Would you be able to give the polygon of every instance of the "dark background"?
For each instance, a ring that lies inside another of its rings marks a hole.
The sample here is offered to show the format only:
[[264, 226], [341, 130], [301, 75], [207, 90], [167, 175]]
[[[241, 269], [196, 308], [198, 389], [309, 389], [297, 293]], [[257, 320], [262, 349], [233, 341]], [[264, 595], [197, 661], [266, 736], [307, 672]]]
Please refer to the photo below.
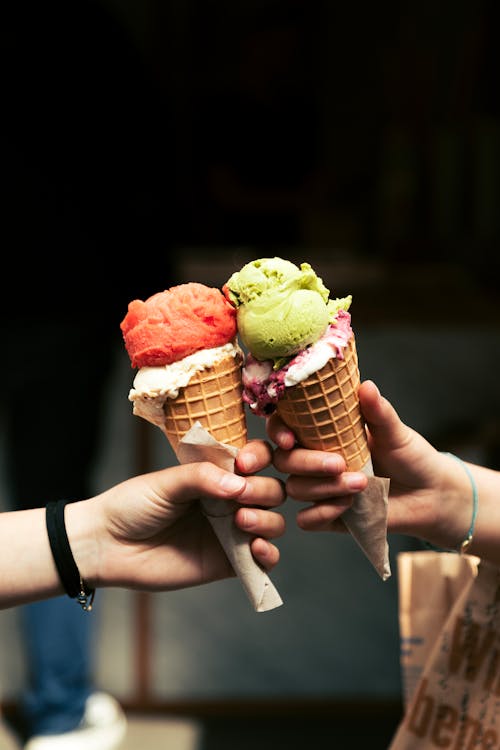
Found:
[[[498, 396], [492, 397], [499, 338], [500, 117], [495, 74], [498, 68], [498, 3], [482, 1], [338, 3], [327, 0], [140, 0], [87, 0], [81, 3], [28, 1], [4, 4], [0, 29], [2, 78], [1, 173], [2, 280], [0, 314], [6, 327], [12, 319], [72, 316], [109, 329], [111, 339], [121, 351], [119, 323], [131, 298], [148, 296], [179, 278], [220, 285], [246, 260], [273, 254], [314, 264], [336, 296], [354, 293], [353, 316], [365, 376], [374, 376], [408, 421], [443, 448], [499, 466]], [[325, 635], [325, 662], [333, 698], [325, 710], [320, 698], [309, 722], [295, 724], [289, 712], [265, 725], [270, 746], [303, 746], [305, 737], [331, 736], [333, 719], [341, 748], [364, 746], [364, 718], [369, 728], [371, 747], [385, 748], [401, 712], [398, 699], [377, 705], [378, 696], [367, 695], [375, 713], [349, 694], [345, 711], [340, 697], [347, 674], [342, 658], [350, 648], [370, 648], [370, 617], [386, 607], [389, 628], [382, 635], [393, 672], [397, 661], [395, 576], [382, 594], [348, 546], [338, 559], [351, 560], [350, 580], [360, 580], [354, 604], [343, 574], [324, 582], [324, 593], [311, 592], [312, 607], [342, 604], [331, 617], [332, 634]], [[276, 573], [287, 597], [287, 610], [280, 613], [292, 644], [304, 613], [304, 567], [293, 555], [336, 555], [330, 540], [283, 541], [287, 565]], [[244, 741], [240, 724], [208, 720], [206, 747]], [[173, 595], [165, 605], [183, 619], [186, 597]], [[253, 744], [263, 725], [245, 720], [244, 739]], [[260, 622], [255, 637], [273, 645], [272, 627]], [[349, 643], [349, 633], [361, 628], [366, 617], [366, 638]], [[210, 639], [222, 628], [215, 611], [213, 631], [204, 625]], [[250, 630], [245, 601], [238, 619]], [[383, 602], [367, 614], [365, 600]], [[235, 659], [235, 670], [252, 667]], [[133, 376], [126, 370], [124, 394]]]
[[[225, 249], [250, 246], [257, 255], [301, 249], [331, 257], [343, 253], [360, 263], [375, 260], [393, 264], [429, 261], [459, 263], [479, 287], [495, 293], [498, 256], [500, 178], [498, 93], [496, 88], [498, 7], [493, 1], [337, 3], [328, 0], [237, 2], [206, 0], [87, 1], [79, 4], [26, 2], [10, 3], [2, 11], [2, 185], [3, 245], [11, 260], [21, 259], [24, 284], [31, 280], [24, 259], [29, 255], [37, 285], [58, 254], [57, 268], [86, 283], [110, 259], [118, 279], [125, 262], [146, 255], [159, 259], [173, 247], [212, 247], [222, 255]], [[143, 292], [138, 261], [136, 289]]]

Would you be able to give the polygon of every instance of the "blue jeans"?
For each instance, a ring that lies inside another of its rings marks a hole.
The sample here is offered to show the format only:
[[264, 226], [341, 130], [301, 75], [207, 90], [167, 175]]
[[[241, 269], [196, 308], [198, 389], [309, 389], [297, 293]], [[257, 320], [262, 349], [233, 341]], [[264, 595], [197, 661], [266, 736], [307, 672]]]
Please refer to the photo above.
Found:
[[[0, 397], [0, 411], [5, 432], [5, 461], [12, 509], [44, 506], [49, 500], [86, 498], [93, 494], [91, 480], [94, 463], [98, 455], [105, 389], [113, 360], [106, 327], [100, 335], [96, 329], [65, 318], [49, 321], [33, 314], [33, 319], [8, 326], [4, 333], [5, 347], [12, 359], [12, 366], [4, 367], [4, 389]], [[83, 717], [85, 701], [92, 689], [92, 641], [97, 614], [84, 612], [76, 601], [66, 595], [21, 607], [20, 612], [29, 683], [19, 702], [28, 734], [55, 734], [75, 728]], [[47, 353], [58, 353], [64, 377], [53, 380], [53, 370], [46, 363]], [[30, 367], [22, 351], [28, 344]]]
[[21, 705], [30, 735], [62, 733], [74, 729], [82, 719], [86, 700], [92, 690], [92, 666], [89, 662], [89, 656], [94, 652], [91, 648], [95, 616], [82, 610], [76, 601], [65, 596], [25, 605], [20, 611], [25, 645], [29, 664], [28, 685], [21, 699]]

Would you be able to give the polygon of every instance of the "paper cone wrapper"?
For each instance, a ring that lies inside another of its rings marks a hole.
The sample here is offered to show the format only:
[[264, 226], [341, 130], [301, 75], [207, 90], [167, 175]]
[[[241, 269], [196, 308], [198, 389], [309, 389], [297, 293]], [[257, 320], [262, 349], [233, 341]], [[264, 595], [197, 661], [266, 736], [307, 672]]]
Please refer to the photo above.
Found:
[[[242, 396], [241, 361], [231, 355], [205, 371], [196, 373], [185, 387], [180, 389], [177, 398], [166, 400], [163, 406], [164, 422], [161, 428], [168, 439], [180, 463], [188, 463], [198, 461], [209, 461], [228, 471], [234, 471], [234, 462], [239, 448], [247, 443], [247, 428]], [[250, 549], [251, 536], [239, 530], [234, 523], [234, 514], [240, 505], [235, 502], [223, 502], [209, 498], [201, 498], [202, 507], [256, 612], [264, 612], [280, 606], [283, 602], [266, 572], [255, 561]]]
[[292, 429], [299, 443], [308, 448], [342, 454], [349, 471], [362, 471], [370, 478], [366, 490], [357, 494], [351, 507], [343, 513], [342, 518], [348, 530], [372, 563], [383, 580], [391, 576], [387, 538], [387, 519], [389, 480], [374, 476], [363, 416], [360, 410], [358, 396], [360, 378], [354, 334], [343, 352], [343, 358], [331, 358], [322, 368], [302, 382], [287, 388], [277, 404], [277, 412], [283, 422]]
[[[250, 549], [250, 536], [236, 527], [234, 523], [234, 513], [240, 505], [234, 501], [224, 502], [211, 498], [202, 498], [201, 501], [204, 512], [212, 526], [250, 601], [257, 612], [269, 611], [283, 604], [282, 599], [271, 581], [266, 571], [261, 568], [254, 559]], [[216, 441], [197, 421], [178, 444], [177, 457], [181, 463], [189, 463], [197, 461], [209, 461], [228, 471], [234, 471], [234, 462], [238, 451], [236, 447]]]

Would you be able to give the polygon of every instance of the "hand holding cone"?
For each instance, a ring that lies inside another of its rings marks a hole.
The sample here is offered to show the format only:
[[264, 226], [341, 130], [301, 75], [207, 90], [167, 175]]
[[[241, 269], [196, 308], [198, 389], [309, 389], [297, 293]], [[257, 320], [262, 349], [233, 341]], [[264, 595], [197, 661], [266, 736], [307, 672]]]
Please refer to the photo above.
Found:
[[[232, 472], [237, 451], [247, 443], [247, 429], [242, 394], [241, 370], [242, 353], [236, 342], [235, 313], [219, 290], [192, 283], [174, 287], [143, 302], [136, 300], [129, 305], [129, 312], [121, 325], [131, 362], [140, 368], [128, 397], [134, 404], [134, 414], [143, 417], [161, 429], [169, 441], [181, 463], [208, 460]], [[202, 508], [256, 611], [266, 611], [281, 605], [282, 601], [266, 573], [254, 560], [249, 547], [250, 537], [235, 526], [233, 519], [238, 503], [224, 503], [201, 497]], [[210, 345], [203, 349], [204, 340]]]

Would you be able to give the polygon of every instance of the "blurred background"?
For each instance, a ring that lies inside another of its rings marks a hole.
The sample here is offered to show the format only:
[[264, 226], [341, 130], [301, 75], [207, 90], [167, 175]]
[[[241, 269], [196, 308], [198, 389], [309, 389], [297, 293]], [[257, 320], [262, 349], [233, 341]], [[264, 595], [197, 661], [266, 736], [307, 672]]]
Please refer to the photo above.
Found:
[[[13, 316], [36, 317], [50, 310], [62, 316], [76, 307], [109, 331], [110, 369], [106, 372], [99, 446], [90, 477], [96, 491], [138, 472], [175, 461], [162, 436], [133, 419], [127, 396], [134, 376], [124, 352], [119, 327], [130, 300], [187, 280], [220, 286], [249, 259], [272, 255], [311, 263], [334, 296], [353, 295], [352, 313], [362, 379], [373, 378], [407, 421], [440, 448], [500, 469], [500, 394], [496, 383], [499, 364], [500, 111], [495, 72], [498, 68], [498, 4], [485, 1], [337, 3], [326, 0], [84, 0], [78, 4], [21, 2], [3, 7], [1, 37], [2, 71], [2, 324], [8, 329]], [[401, 716], [397, 584], [397, 552], [420, 548], [412, 538], [390, 538], [392, 577], [384, 584], [350, 538], [301, 534], [287, 505], [288, 533], [279, 543], [283, 560], [272, 576], [285, 605], [264, 615], [254, 613], [236, 581], [161, 596], [102, 590], [96, 598], [99, 634], [95, 649], [99, 685], [117, 696], [130, 715], [194, 719], [201, 750], [276, 746], [293, 748], [325, 738], [344, 750], [365, 746], [368, 730], [371, 749], [386, 748]], [[9, 704], [25, 679], [25, 659], [14, 611], [0, 612], [0, 700]], [[81, 394], [75, 393], [66, 417], [78, 420]], [[249, 416], [251, 436], [263, 436], [263, 424]], [[57, 348], [45, 351], [47, 368], [57, 363]], [[24, 363], [29, 362], [32, 344], [26, 340]], [[6, 350], [2, 371], [13, 366]], [[0, 503], [9, 507], [7, 488]]]

